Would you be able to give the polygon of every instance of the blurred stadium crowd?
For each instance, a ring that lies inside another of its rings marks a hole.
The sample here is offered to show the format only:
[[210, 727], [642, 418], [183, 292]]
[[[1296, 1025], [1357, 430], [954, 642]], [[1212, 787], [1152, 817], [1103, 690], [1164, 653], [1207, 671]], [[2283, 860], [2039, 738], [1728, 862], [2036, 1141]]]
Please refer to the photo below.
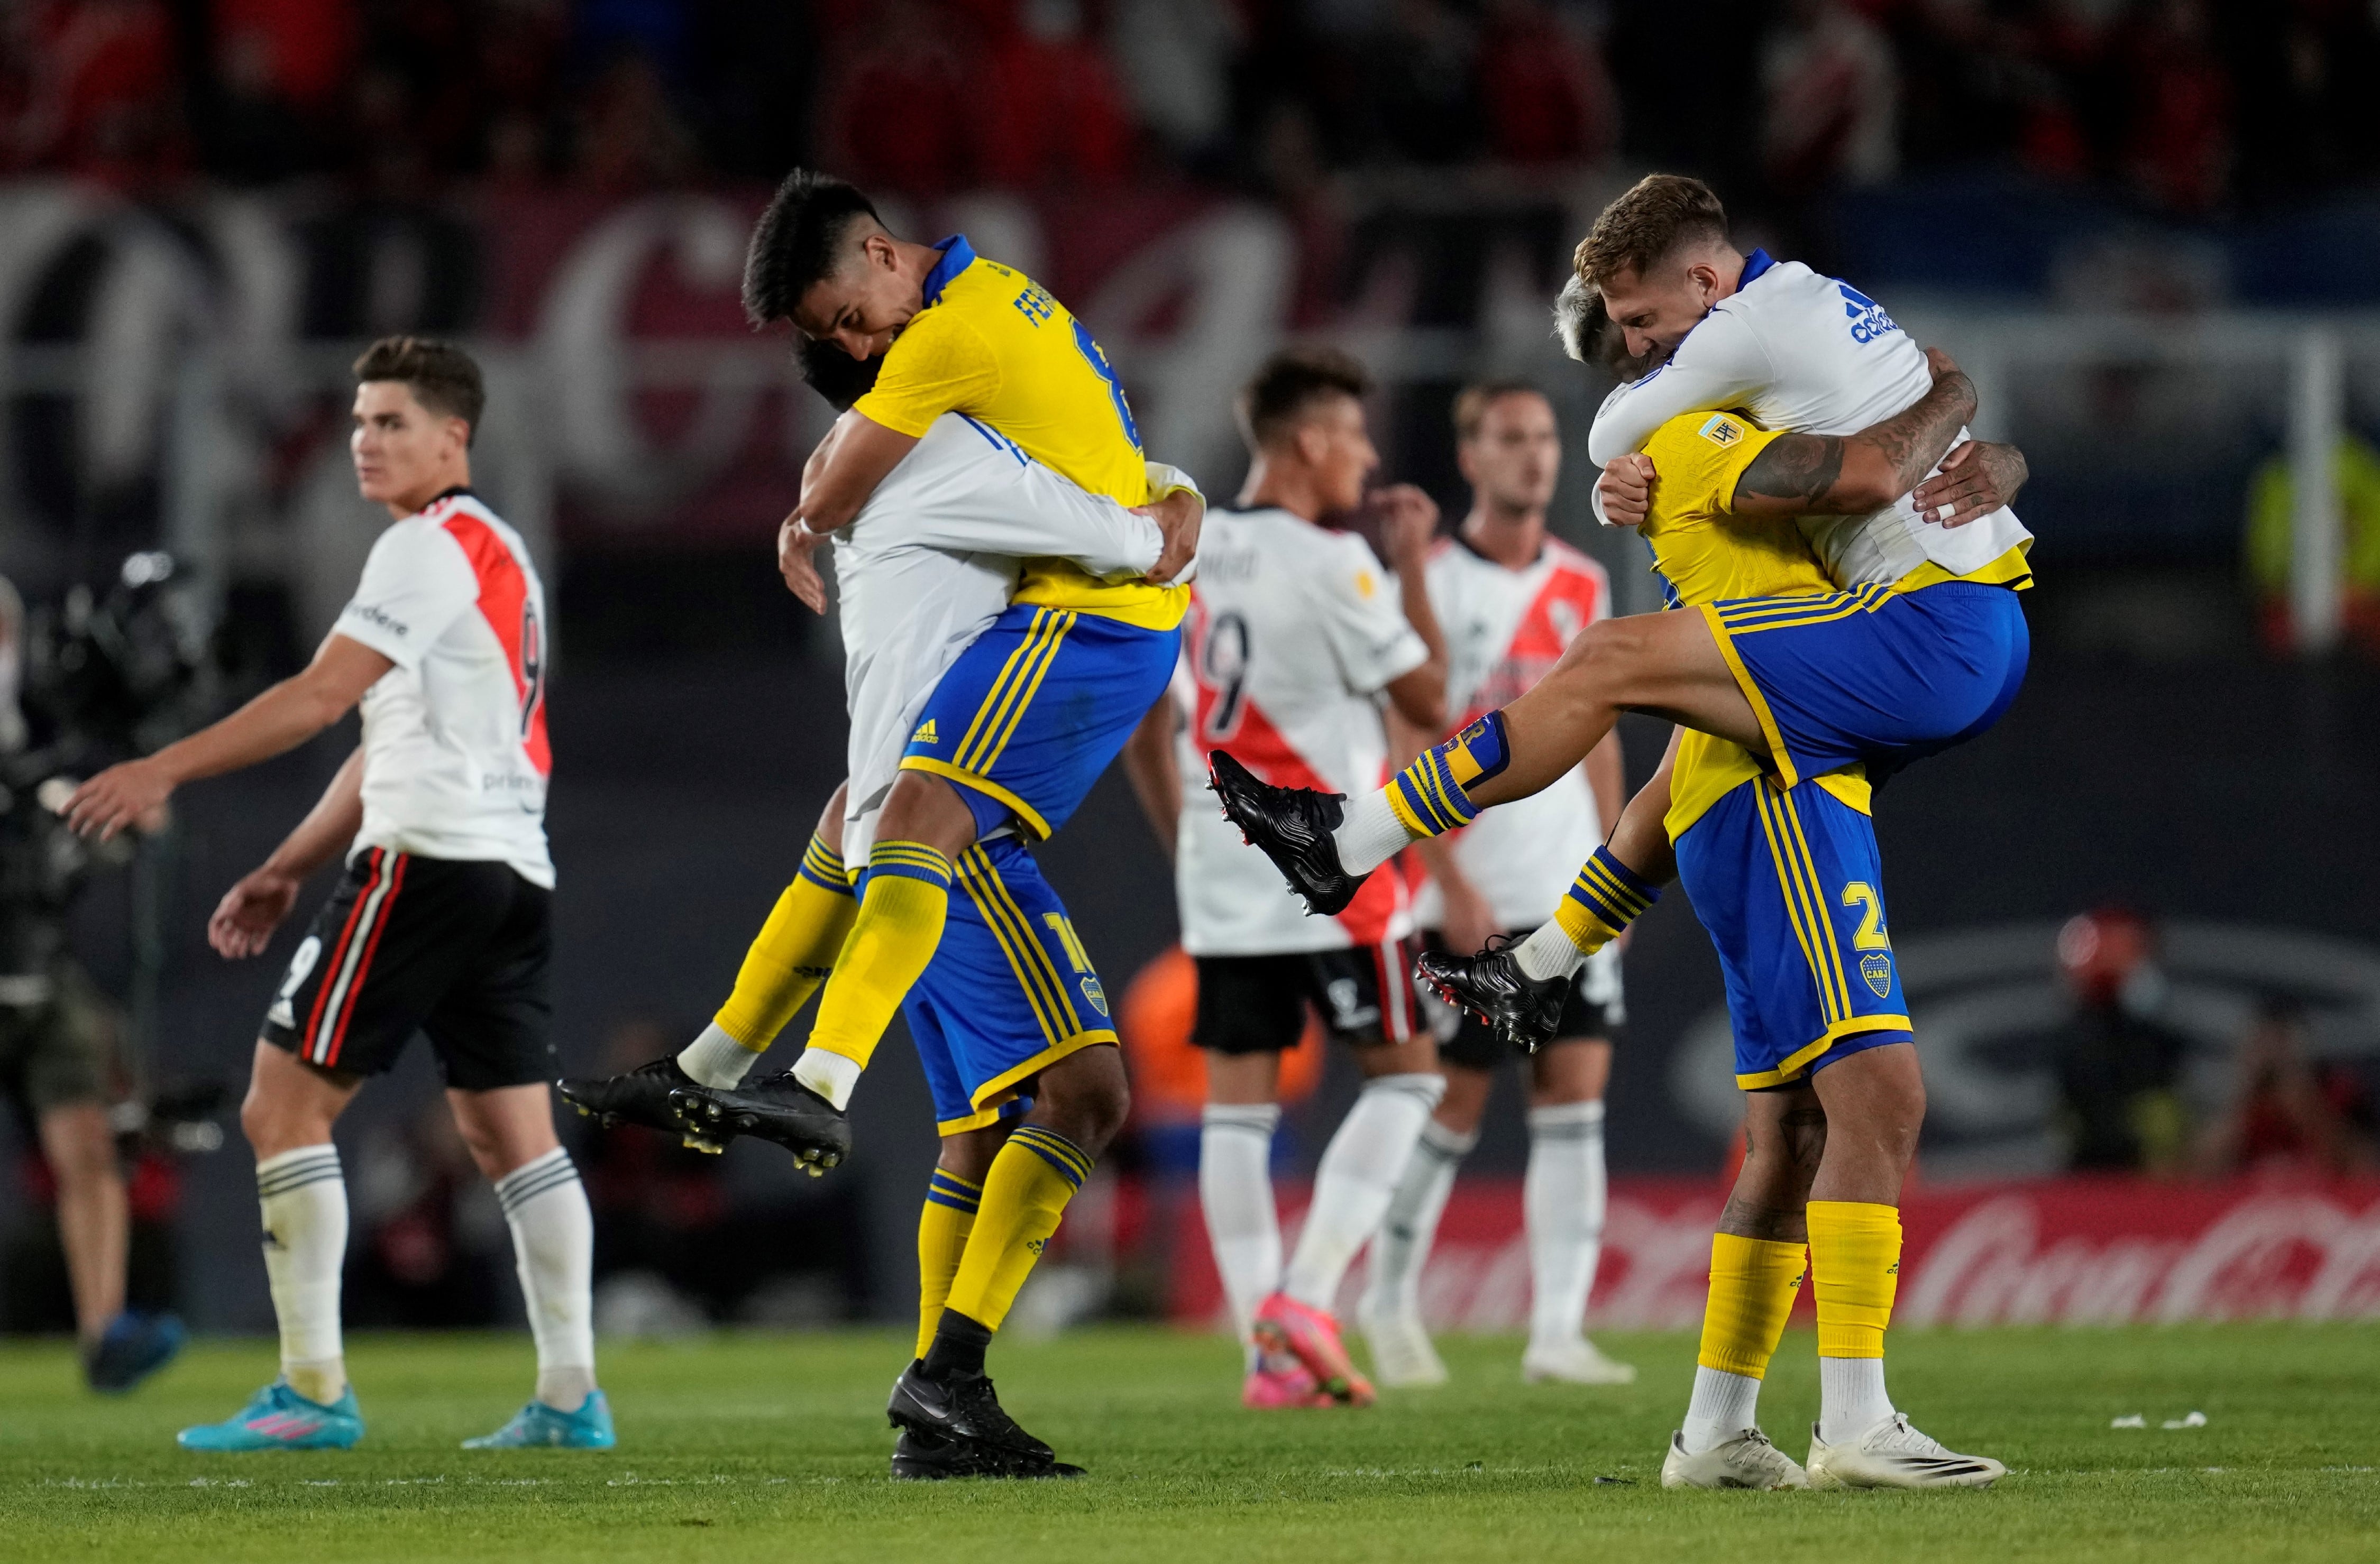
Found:
[[237, 184], [332, 175], [399, 197], [458, 176], [510, 186], [559, 182], [615, 193], [713, 177], [763, 178], [810, 157], [877, 187], [924, 194], [969, 188], [1095, 187], [1184, 177], [1295, 196], [1322, 172], [1486, 162], [1523, 168], [1629, 159], [1693, 166], [1753, 197], [1747, 214], [1782, 217], [1835, 189], [1985, 162], [2157, 211], [2196, 215], [2281, 204], [2372, 176], [2380, 156], [2364, 115], [2380, 82], [2380, 20], [2362, 0], [1725, 0], [1690, 9], [1637, 0], [18, 0], [0, 9], [0, 174], [67, 173], [137, 188], [203, 176]]

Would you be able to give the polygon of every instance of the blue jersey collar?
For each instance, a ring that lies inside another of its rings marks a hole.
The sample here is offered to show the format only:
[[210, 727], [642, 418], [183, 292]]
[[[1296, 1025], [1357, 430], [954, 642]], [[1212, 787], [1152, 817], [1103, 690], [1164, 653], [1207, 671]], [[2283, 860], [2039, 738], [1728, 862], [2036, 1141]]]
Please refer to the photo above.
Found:
[[1738, 290], [1747, 286], [1778, 262], [1763, 249], [1757, 248], [1747, 257], [1738, 282]]
[[968, 241], [963, 235], [954, 235], [937, 243], [933, 248], [942, 252], [941, 258], [929, 272], [923, 283], [923, 305], [929, 307], [935, 304], [947, 285], [975, 261], [976, 254]]

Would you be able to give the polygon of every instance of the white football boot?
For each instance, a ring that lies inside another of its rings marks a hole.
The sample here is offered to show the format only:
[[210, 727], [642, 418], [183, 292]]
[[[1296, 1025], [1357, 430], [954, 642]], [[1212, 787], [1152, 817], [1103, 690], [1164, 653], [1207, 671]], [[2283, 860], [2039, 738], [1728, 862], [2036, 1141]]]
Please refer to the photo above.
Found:
[[1402, 1388], [1435, 1387], [1448, 1383], [1449, 1372], [1437, 1352], [1416, 1311], [1396, 1308], [1374, 1310], [1366, 1299], [1358, 1317], [1370, 1352], [1377, 1384]]
[[1856, 1441], [1831, 1446], [1822, 1442], [1814, 1423], [1807, 1471], [1809, 1485], [1816, 1489], [1887, 1487], [1903, 1488], [1985, 1487], [2006, 1473], [2005, 1464], [1994, 1459], [1954, 1453], [1911, 1425], [1905, 1413], [1897, 1412], [1871, 1427]]
[[1637, 1377], [1636, 1367], [1607, 1358], [1591, 1341], [1582, 1338], [1541, 1347], [1533, 1342], [1524, 1352], [1521, 1370], [1524, 1383], [1556, 1382], [1597, 1386], [1632, 1385]]
[[1806, 1488], [1812, 1485], [1809, 1474], [1767, 1438], [1762, 1431], [1755, 1426], [1706, 1451], [1690, 1455], [1683, 1447], [1682, 1430], [1675, 1432], [1660, 1473], [1663, 1488], [1755, 1489], [1762, 1490]]

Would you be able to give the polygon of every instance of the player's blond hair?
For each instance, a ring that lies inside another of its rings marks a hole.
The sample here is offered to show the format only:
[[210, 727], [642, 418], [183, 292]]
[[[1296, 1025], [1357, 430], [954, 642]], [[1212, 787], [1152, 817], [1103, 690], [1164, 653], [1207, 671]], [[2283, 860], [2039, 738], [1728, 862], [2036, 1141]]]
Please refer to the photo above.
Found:
[[1649, 175], [1608, 204], [1573, 254], [1575, 274], [1590, 287], [1599, 287], [1632, 271], [1641, 276], [1688, 243], [1727, 239], [1729, 229], [1724, 209], [1715, 192], [1703, 181], [1680, 175]]

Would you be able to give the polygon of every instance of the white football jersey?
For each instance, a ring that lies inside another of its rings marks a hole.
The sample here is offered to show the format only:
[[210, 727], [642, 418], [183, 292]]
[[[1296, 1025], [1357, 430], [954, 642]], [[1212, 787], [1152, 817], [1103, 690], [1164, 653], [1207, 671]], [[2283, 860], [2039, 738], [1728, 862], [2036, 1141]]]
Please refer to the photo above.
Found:
[[441, 859], [504, 862], [535, 884], [550, 888], [555, 882], [543, 822], [551, 762], [544, 702], [548, 637], [541, 583], [522, 539], [468, 491], [457, 489], [388, 527], [371, 549], [355, 595], [333, 630], [387, 656], [395, 665], [363, 696], [363, 823], [354, 847], [374, 847]]
[[1373, 945], [1411, 932], [1411, 914], [1404, 879], [1395, 872], [1373, 875], [1349, 906], [1334, 917], [1312, 917], [1267, 857], [1221, 818], [1207, 784], [1210, 751], [1225, 750], [1268, 782], [1353, 795], [1377, 788], [1388, 779], [1386, 737], [1377, 697], [1387, 685], [1428, 660], [1427, 649], [1402, 614], [1396, 586], [1361, 536], [1323, 528], [1281, 509], [1208, 513], [1200, 539], [1199, 566], [1174, 693], [1185, 719], [1179, 742], [1184, 794], [1177, 841], [1177, 891], [1184, 947], [1194, 955], [1277, 954]]
[[[1593, 425], [1588, 454], [1598, 467], [1638, 448], [1670, 418], [1698, 410], [1739, 410], [1762, 429], [1850, 435], [1906, 409], [1928, 393], [1933, 382], [1923, 351], [1872, 298], [1799, 262], [1776, 262], [1757, 249], [1747, 261], [1739, 288], [1689, 332], [1666, 365], [1609, 394]], [[1957, 576], [1983, 568], [2032, 537], [2006, 506], [1951, 529], [1920, 520], [1907, 496], [1867, 516], [1803, 516], [1799, 524], [1823, 565], [1841, 587], [1896, 584], [1930, 561]]]
[[[1156, 522], [1088, 492], [1034, 460], [997, 431], [963, 415], [942, 415], [875, 490], [850, 525], [835, 533], [832, 563], [846, 661], [848, 787], [843, 855], [847, 865], [865, 863], [876, 813], [897, 776], [902, 754], [939, 679], [1008, 605], [1026, 557], [1065, 557], [1097, 576], [1141, 575], [1156, 564], [1162, 543]], [[1152, 483], [1187, 484], [1186, 476], [1151, 463]]]

